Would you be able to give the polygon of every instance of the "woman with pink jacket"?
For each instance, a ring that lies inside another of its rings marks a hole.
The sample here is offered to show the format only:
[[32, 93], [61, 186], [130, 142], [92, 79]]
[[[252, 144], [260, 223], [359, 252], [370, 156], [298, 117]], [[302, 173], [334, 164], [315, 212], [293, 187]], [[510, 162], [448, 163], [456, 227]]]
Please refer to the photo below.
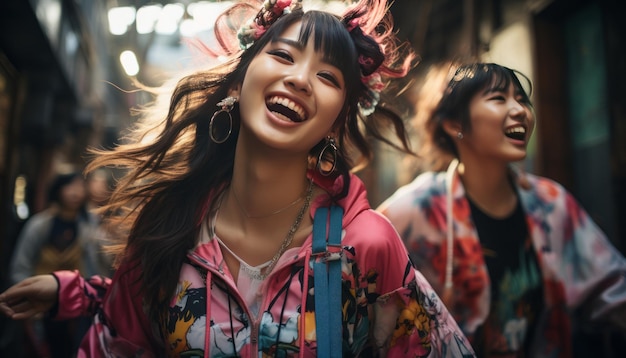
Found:
[[[30, 278], [0, 295], [0, 309], [17, 319], [45, 311], [58, 302], [55, 312], [58, 319], [93, 313], [95, 321], [80, 350], [78, 356], [113, 356], [298, 357], [326, 356], [320, 349], [347, 356], [434, 357], [473, 356], [471, 347], [430, 286], [411, 265], [406, 249], [390, 222], [369, 207], [363, 183], [351, 172], [372, 156], [368, 137], [385, 140], [378, 129], [387, 124], [397, 128], [402, 150], [409, 151], [401, 118], [378, 104], [390, 78], [405, 76], [413, 56], [398, 46], [385, 1], [360, 1], [340, 16], [321, 11], [303, 11], [301, 1], [267, 0], [249, 23], [243, 23], [236, 35], [241, 45], [233, 48], [224, 33], [218, 33], [218, 41], [232, 56], [214, 68], [189, 75], [178, 82], [163, 122], [158, 126], [136, 129], [134, 140], [109, 151], [99, 152], [89, 168], [118, 165], [127, 169], [106, 208], [125, 239], [118, 257], [119, 265], [112, 280], [96, 278], [85, 280], [72, 271]], [[341, 209], [341, 242], [322, 255], [314, 254], [311, 234], [315, 223], [325, 224], [327, 217], [315, 218], [316, 213], [333, 205]], [[316, 302], [325, 292], [317, 283], [329, 261], [340, 262], [339, 300], [332, 307]], [[251, 8], [239, 4], [218, 20], [228, 20], [215, 27], [218, 31], [232, 29], [242, 10]], [[316, 321], [318, 313], [337, 308], [337, 325]], [[329, 347], [318, 340], [331, 330], [339, 343]]]

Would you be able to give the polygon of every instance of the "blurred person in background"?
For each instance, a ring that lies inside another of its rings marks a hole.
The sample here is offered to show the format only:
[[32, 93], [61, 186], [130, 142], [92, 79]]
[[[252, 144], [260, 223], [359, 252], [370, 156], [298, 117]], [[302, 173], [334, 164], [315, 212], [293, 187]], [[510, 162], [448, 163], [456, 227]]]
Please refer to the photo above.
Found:
[[[89, 214], [86, 207], [88, 194], [85, 179], [80, 172], [57, 174], [51, 181], [48, 191], [48, 208], [30, 217], [20, 232], [10, 265], [9, 275], [11, 282], [16, 283], [34, 275], [50, 273], [59, 270], [78, 270], [86, 275], [94, 275], [99, 273], [94, 268], [93, 260], [95, 239], [98, 235], [98, 222], [95, 217]], [[37, 319], [26, 324], [26, 332], [32, 343], [29, 348], [35, 349], [38, 356], [55, 357], [72, 357], [86, 330], [82, 318], [66, 321], [55, 321], [43, 316], [42, 320]]]
[[101, 275], [109, 277], [113, 274], [113, 263], [114, 255], [105, 248], [112, 243], [111, 237], [112, 233], [105, 220], [107, 215], [106, 206], [110, 197], [114, 184], [110, 171], [106, 169], [102, 168], [89, 172], [86, 178], [87, 190], [87, 197], [86, 210], [91, 217], [90, 222], [98, 225], [98, 229], [94, 234], [87, 237], [88, 241], [84, 243], [86, 250], [86, 254], [91, 255], [85, 264], [89, 266], [80, 271], [88, 275]]
[[[422, 134], [422, 158], [432, 171], [423, 172], [381, 204], [377, 209], [390, 219], [402, 237], [414, 263], [438, 292], [470, 341], [479, 357], [573, 357], [581, 343], [571, 341], [576, 327], [609, 324], [622, 330], [626, 324], [626, 261], [570, 193], [559, 184], [549, 179], [522, 172], [514, 163], [525, 159], [536, 117], [530, 99], [530, 80], [519, 72], [494, 63], [471, 63], [457, 66], [446, 65], [433, 69], [420, 93], [416, 121]], [[590, 354], [602, 352], [601, 347], [593, 346]]]
[[99, 208], [103, 206], [108, 202], [112, 189], [111, 177], [108, 170], [104, 169], [97, 169], [87, 175], [87, 191], [88, 193], [87, 210], [91, 212], [95, 212]]

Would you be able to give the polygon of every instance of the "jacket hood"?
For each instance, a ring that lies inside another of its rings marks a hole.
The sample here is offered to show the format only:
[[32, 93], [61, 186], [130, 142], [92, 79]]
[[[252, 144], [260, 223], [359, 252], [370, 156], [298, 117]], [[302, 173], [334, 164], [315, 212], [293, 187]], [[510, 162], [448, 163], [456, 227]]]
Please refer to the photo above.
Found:
[[345, 227], [350, 224], [357, 215], [361, 212], [371, 208], [367, 196], [367, 192], [364, 183], [359, 177], [354, 174], [350, 173], [350, 183], [348, 192], [345, 197], [335, 201], [332, 197], [340, 193], [344, 185], [343, 177], [340, 176], [335, 179], [323, 176], [316, 171], [312, 170], [308, 173], [309, 178], [317, 185], [326, 191], [329, 195], [321, 195], [311, 203], [310, 212], [311, 217], [314, 217], [317, 208], [334, 204], [341, 206], [344, 211], [342, 226]]

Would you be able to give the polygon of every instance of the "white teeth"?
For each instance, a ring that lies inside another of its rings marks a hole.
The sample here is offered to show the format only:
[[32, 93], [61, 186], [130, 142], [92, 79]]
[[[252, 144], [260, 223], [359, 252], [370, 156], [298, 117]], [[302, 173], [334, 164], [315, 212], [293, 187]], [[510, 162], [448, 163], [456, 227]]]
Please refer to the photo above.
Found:
[[507, 135], [508, 134], [519, 133], [524, 134], [526, 133], [526, 129], [523, 127], [514, 127], [506, 130]]
[[303, 108], [296, 103], [287, 98], [283, 97], [279, 97], [275, 96], [276, 97], [272, 97], [267, 101], [270, 103], [275, 104], [279, 104], [288, 108], [292, 110], [297, 113], [300, 118], [305, 119], [305, 112]]

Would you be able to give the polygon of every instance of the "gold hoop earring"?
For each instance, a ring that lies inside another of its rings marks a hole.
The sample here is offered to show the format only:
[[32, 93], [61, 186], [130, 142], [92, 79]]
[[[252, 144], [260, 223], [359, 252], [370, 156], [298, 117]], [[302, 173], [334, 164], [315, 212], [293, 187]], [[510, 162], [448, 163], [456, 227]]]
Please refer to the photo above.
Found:
[[[232, 128], [233, 124], [231, 113], [230, 113], [233, 108], [236, 102], [237, 104], [238, 98], [229, 96], [225, 98], [221, 101], [216, 104], [222, 108], [216, 111], [212, 116], [210, 120], [209, 127], [209, 134], [211, 139], [214, 143], [219, 144], [224, 143], [230, 136], [232, 132]], [[225, 113], [228, 117], [228, 125], [227, 130], [224, 128], [216, 128], [220, 126], [214, 125], [215, 120], [219, 115]], [[225, 133], [222, 138], [216, 137], [216, 135], [220, 130]]]
[[[337, 161], [338, 157], [338, 149], [333, 138], [329, 136], [326, 139], [326, 143], [320, 152], [318, 158], [316, 166], [319, 173], [324, 176], [328, 176], [333, 173], [336, 168]], [[325, 162], [326, 166], [330, 165], [330, 169], [325, 169], [322, 163]], [[331, 157], [331, 161], [325, 160], [328, 155], [332, 156]], [[331, 152], [329, 155], [327, 152], [329, 149]]]

